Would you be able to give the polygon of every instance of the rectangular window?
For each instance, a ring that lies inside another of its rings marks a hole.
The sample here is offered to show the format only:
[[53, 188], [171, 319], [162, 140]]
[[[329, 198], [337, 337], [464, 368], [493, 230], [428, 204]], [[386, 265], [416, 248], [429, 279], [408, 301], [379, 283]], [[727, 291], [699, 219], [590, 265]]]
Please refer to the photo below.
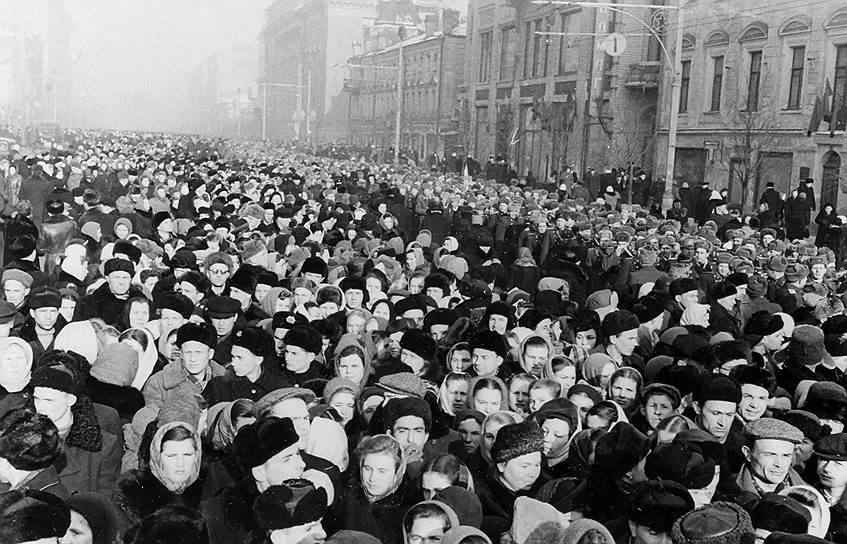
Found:
[[789, 95], [787, 109], [795, 110], [800, 109], [800, 103], [802, 91], [805, 61], [805, 46], [800, 46], [792, 48], [792, 62], [790, 74]]
[[499, 78], [502, 82], [514, 79], [514, 64], [516, 35], [516, 31], [514, 27], [502, 28], [501, 35], [500, 66]]
[[688, 111], [688, 100], [690, 84], [690, 77], [691, 61], [687, 60], [682, 62], [681, 82], [679, 112], [683, 113]]
[[524, 55], [523, 78], [527, 78], [531, 76], [531, 71], [533, 59], [532, 54], [533, 34], [533, 22], [525, 22], [524, 37]]
[[537, 34], [535, 32], [541, 31], [541, 19], [534, 21], [533, 44], [533, 60], [532, 77], [539, 77], [543, 75], [542, 70], [543, 55], [542, 48], [542, 42], [545, 37]]
[[748, 84], [747, 103], [747, 111], [751, 112], [758, 111], [759, 107], [759, 101], [762, 65], [762, 51], [755, 51], [750, 53], [750, 64]]
[[493, 40], [493, 31], [488, 31], [480, 34], [480, 55], [479, 82], [484, 83], [490, 81], [491, 71], [492, 50]]
[[713, 77], [711, 95], [710, 111], [716, 112], [720, 111], [721, 105], [722, 86], [724, 66], [724, 56], [713, 57]]
[[843, 130], [847, 129], [847, 45], [839, 45], [837, 48], [836, 65], [833, 90], [834, 92], [832, 107], [836, 119], [834, 130]]

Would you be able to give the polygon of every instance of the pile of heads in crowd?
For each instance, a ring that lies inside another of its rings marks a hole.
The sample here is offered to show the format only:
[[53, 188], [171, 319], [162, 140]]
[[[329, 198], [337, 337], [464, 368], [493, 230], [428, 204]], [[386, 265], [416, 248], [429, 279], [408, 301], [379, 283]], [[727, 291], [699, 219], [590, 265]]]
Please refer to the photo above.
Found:
[[847, 316], [844, 312], [844, 270], [832, 249], [805, 239], [787, 239], [782, 228], [760, 228], [724, 204], [692, 221], [678, 207], [661, 214], [589, 194], [579, 181], [549, 189], [369, 162], [354, 153], [329, 156], [291, 145], [91, 131], [64, 133], [62, 143], [35, 150], [15, 150], [0, 164], [4, 301], [0, 305], [0, 543], [55, 544], [300, 544], [525, 544], [775, 544], [847, 542]]

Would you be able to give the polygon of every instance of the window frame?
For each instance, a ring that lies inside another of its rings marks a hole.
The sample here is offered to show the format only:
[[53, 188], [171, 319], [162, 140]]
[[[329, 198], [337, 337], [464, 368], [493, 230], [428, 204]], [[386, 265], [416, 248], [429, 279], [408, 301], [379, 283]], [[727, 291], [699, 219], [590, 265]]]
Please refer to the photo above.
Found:
[[[791, 63], [789, 67], [788, 96], [788, 101], [786, 106], [786, 110], [801, 110], [803, 86], [805, 74], [806, 51], [806, 47], [803, 43], [803, 45], [790, 46], [791, 56]], [[799, 66], [797, 66], [797, 58], [798, 52], [801, 52]]]
[[[722, 104], [722, 94], [724, 82], [725, 55], [723, 54], [709, 56], [712, 60], [712, 79], [710, 97], [709, 103], [710, 107], [709, 112], [720, 112]], [[720, 63], [720, 67], [718, 70], [718, 63]]]

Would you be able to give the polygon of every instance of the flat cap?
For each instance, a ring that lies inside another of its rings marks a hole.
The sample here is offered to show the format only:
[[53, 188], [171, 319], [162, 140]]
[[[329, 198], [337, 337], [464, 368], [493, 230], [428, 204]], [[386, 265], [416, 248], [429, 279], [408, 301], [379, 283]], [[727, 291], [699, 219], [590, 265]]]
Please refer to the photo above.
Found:
[[847, 461], [847, 433], [837, 433], [822, 438], [814, 443], [814, 453], [820, 458], [839, 461]]
[[289, 399], [298, 398], [304, 401], [308, 405], [315, 401], [316, 396], [314, 392], [307, 388], [291, 387], [277, 389], [267, 394], [257, 401], [254, 408], [254, 412], [259, 419], [269, 414], [273, 407], [281, 402]]
[[754, 420], [747, 423], [744, 428], [744, 435], [749, 439], [757, 440], [764, 439], [780, 440], [796, 444], [803, 442], [804, 436], [802, 432], [796, 427], [784, 421], [773, 418], [769, 418], [765, 417]]
[[412, 373], [404, 372], [383, 376], [379, 381], [378, 385], [384, 390], [398, 395], [407, 396], [413, 396], [423, 399], [426, 393], [426, 386], [422, 379]]
[[208, 313], [211, 318], [227, 318], [236, 315], [240, 309], [240, 304], [236, 299], [226, 296], [214, 296], [207, 302], [206, 306]]

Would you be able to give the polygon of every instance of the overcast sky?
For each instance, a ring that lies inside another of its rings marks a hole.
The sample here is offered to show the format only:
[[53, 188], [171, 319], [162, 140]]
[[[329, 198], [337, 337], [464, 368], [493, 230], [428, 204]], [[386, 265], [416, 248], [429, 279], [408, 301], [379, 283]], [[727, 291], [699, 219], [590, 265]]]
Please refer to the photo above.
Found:
[[100, 101], [112, 104], [118, 115], [115, 121], [116, 128], [151, 130], [178, 130], [184, 125], [187, 100], [188, 73], [208, 56], [237, 44], [255, 42], [263, 22], [264, 9], [270, 4], [270, 0], [62, 0], [75, 24], [74, 38], [79, 52], [78, 63], [88, 85], [95, 89]]

